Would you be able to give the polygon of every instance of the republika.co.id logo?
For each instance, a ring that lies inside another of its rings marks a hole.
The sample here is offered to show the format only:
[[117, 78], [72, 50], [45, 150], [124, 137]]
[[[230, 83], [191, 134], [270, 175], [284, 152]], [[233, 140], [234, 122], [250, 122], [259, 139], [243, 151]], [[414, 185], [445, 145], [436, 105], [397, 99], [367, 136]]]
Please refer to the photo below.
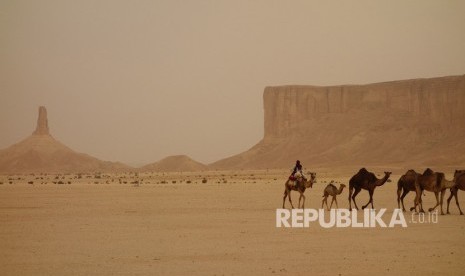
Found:
[[[384, 228], [403, 227], [407, 227], [407, 221], [401, 209], [394, 209], [390, 217], [386, 213], [387, 209], [384, 208], [379, 210], [371, 209], [365, 209], [360, 214], [357, 210], [341, 209], [331, 209], [328, 213], [323, 209], [276, 209], [276, 227], [297, 228], [310, 227], [311, 224], [318, 224], [324, 228], [330, 228], [335, 227], [342, 228], [346, 227], [359, 228], [374, 228], [379, 227]], [[410, 223], [438, 223], [438, 212], [426, 214], [422, 213], [412, 213], [412, 217]]]

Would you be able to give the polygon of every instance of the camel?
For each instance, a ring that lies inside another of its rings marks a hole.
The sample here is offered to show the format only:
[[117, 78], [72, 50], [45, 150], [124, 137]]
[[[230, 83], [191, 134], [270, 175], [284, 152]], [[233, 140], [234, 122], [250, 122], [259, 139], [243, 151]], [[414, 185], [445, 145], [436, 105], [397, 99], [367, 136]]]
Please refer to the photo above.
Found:
[[[391, 172], [383, 172], [385, 173], [384, 177], [380, 179], [376, 178], [375, 174], [368, 172], [365, 168], [361, 168], [359, 172], [352, 177], [349, 182], [349, 210], [352, 210], [351, 206], [351, 202], [353, 199], [356, 210], [357, 209], [358, 211], [358, 207], [355, 200], [356, 195], [363, 189], [368, 190], [370, 197], [370, 199], [366, 205], [362, 206], [362, 209], [365, 209], [371, 202], [372, 209], [374, 209], [373, 202], [373, 194], [376, 187], [381, 186], [390, 178]], [[356, 191], [353, 193], [354, 189]]]
[[[304, 193], [307, 188], [312, 188], [313, 184], [315, 181], [316, 177], [316, 173], [310, 173], [310, 179], [308, 180], [300, 176], [298, 176], [296, 181], [296, 185], [293, 184], [293, 180], [289, 179], [285, 182], [285, 188], [283, 200], [283, 210], [285, 207], [285, 201], [287, 196], [289, 196], [289, 201], [291, 205], [292, 208], [294, 208], [291, 198], [290, 194], [292, 190], [297, 191], [300, 193], [298, 208], [304, 208], [305, 200], [305, 198]], [[300, 207], [301, 198], [302, 200], [303, 198], [302, 207]]]
[[[322, 201], [322, 210], [325, 202], [328, 210], [330, 210], [334, 201], [336, 204], [336, 208], [338, 208], [338, 205], [336, 197], [337, 195], [341, 194], [343, 190], [346, 186], [345, 184], [340, 184], [340, 186], [338, 190], [335, 185], [332, 184], [332, 182], [326, 186], [323, 196], [324, 198]], [[329, 208], [328, 206], [327, 199], [330, 194], [332, 196], [332, 200]]]
[[463, 213], [461, 210], [458, 199], [458, 191], [459, 189], [465, 191], [465, 170], [456, 170], [454, 174], [454, 181], [457, 185], [455, 187], [450, 189], [451, 194], [449, 198], [447, 200], [447, 214], [450, 214], [449, 209], [450, 202], [453, 196], [454, 198], [455, 196], [455, 200], [461, 215], [463, 215]]
[[414, 170], [408, 170], [405, 174], [400, 177], [398, 181], [397, 196], [398, 207], [400, 210], [400, 203], [402, 203], [402, 209], [404, 212], [406, 211], [403, 200], [408, 193], [412, 191], [416, 191], [415, 184], [416, 179], [420, 174], [415, 172]]
[[[416, 207], [419, 206], [419, 212], [424, 212], [421, 198], [423, 191], [428, 191], [434, 193], [436, 198], [436, 205], [433, 207], [428, 209], [430, 212], [434, 211], [436, 207], [440, 205], [441, 209], [441, 215], [444, 215], [443, 208], [442, 204], [446, 189], [454, 188], [456, 185], [454, 181], [450, 181], [446, 179], [444, 173], [438, 172], [434, 172], [428, 168], [423, 174], [418, 176], [415, 182], [416, 193], [415, 202], [414, 200], [415, 205], [409, 210], [416, 210]], [[441, 193], [441, 199], [439, 199], [439, 193]]]

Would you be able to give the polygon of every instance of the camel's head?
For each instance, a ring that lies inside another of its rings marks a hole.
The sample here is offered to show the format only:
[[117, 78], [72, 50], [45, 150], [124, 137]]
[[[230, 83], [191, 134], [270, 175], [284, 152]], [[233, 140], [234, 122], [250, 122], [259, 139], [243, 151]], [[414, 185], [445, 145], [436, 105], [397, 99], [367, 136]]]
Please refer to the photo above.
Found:
[[392, 173], [393, 172], [384, 172], [386, 177], [387, 177], [388, 180], [389, 178]]
[[462, 176], [463, 175], [465, 175], [465, 170], [455, 170], [454, 177], [454, 182], [456, 182], [458, 178]]
[[340, 184], [341, 189], [342, 188], [345, 188], [347, 186], [344, 184]]
[[311, 188], [313, 187], [313, 183], [316, 182], [316, 173], [310, 172], [309, 175], [310, 173], [310, 178], [311, 179], [307, 180], [306, 185], [307, 188]]
[[454, 177], [456, 177], [460, 175], [465, 173], [465, 170], [455, 170]]

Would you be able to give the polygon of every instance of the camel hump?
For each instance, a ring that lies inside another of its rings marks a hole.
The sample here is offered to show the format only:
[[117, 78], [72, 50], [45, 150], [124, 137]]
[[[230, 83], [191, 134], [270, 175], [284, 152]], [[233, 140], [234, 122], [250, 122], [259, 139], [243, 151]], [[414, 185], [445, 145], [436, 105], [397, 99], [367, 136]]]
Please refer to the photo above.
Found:
[[362, 167], [359, 171], [359, 173], [368, 173], [367, 169], [363, 167], [363, 169]]
[[425, 176], [433, 174], [433, 171], [429, 168], [428, 168], [424, 171], [423, 175]]
[[415, 175], [416, 173], [416, 171], [412, 169], [408, 170], [406, 173], [406, 175], [413, 174]]

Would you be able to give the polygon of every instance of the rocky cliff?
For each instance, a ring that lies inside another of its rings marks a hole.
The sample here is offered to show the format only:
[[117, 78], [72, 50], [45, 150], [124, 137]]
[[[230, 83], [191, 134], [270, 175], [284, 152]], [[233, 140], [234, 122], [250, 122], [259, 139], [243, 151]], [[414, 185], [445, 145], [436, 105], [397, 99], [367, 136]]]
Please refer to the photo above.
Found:
[[36, 129], [33, 133], [33, 135], [48, 135], [50, 134], [49, 131], [48, 123], [47, 112], [46, 108], [44, 106], [40, 106], [39, 108], [39, 112]]
[[441, 123], [448, 126], [463, 124], [465, 117], [465, 76], [421, 79], [362, 85], [350, 85], [325, 87], [309, 86], [296, 86], [266, 87], [264, 93], [265, 131], [265, 139], [269, 137], [287, 137], [291, 131], [297, 128], [301, 128], [307, 120], [317, 119], [327, 114], [345, 114], [360, 111], [369, 114], [375, 109], [381, 109], [387, 112], [397, 112], [405, 114], [410, 117], [417, 117], [427, 122]]
[[289, 167], [298, 158], [313, 166], [326, 166], [350, 164], [367, 166], [371, 164], [464, 165], [465, 158], [458, 153], [465, 149], [462, 142], [465, 137], [465, 75], [426, 79], [418, 79], [362, 85], [322, 86], [290, 86], [266, 87], [264, 93], [264, 138], [249, 151], [214, 163], [211, 167], [219, 169], [244, 168], [278, 168]]

